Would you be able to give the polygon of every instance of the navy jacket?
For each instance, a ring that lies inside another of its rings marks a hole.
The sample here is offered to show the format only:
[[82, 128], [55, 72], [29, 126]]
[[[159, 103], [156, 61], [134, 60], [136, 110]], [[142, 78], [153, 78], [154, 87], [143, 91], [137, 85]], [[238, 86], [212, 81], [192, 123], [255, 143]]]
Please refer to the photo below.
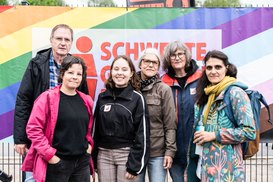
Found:
[[194, 74], [189, 77], [186, 82], [184, 89], [180, 86], [176, 79], [166, 74], [162, 76], [162, 81], [169, 85], [172, 89], [173, 94], [175, 101], [177, 116], [177, 122], [178, 120], [176, 137], [177, 149], [176, 154], [174, 160], [174, 162], [186, 167], [187, 163], [187, 155], [190, 138], [192, 134], [192, 130], [194, 122], [194, 105], [196, 100], [195, 96], [196, 92], [196, 87], [199, 79], [202, 73], [194, 62], [192, 69], [193, 69]]

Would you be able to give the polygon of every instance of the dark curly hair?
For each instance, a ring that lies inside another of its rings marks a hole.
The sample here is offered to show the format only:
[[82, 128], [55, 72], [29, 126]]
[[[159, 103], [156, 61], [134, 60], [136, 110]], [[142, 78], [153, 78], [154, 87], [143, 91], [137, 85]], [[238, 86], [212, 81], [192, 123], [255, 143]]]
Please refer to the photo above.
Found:
[[[222, 60], [227, 69], [226, 76], [228, 76], [236, 78], [237, 76], [237, 68], [234, 64], [230, 63], [227, 55], [222, 52], [218, 50], [212, 50], [207, 53], [204, 59], [204, 65], [206, 66], [207, 61], [211, 58], [216, 58]], [[207, 86], [211, 84], [207, 77], [206, 72], [204, 69], [201, 77], [199, 80], [197, 87], [197, 93], [196, 95], [197, 103], [199, 106], [203, 106], [207, 103], [208, 99], [208, 97], [205, 93], [204, 90]]]
[[83, 70], [82, 79], [80, 86], [86, 81], [87, 72], [87, 68], [85, 63], [83, 59], [79, 57], [70, 55], [69, 55], [64, 58], [62, 63], [61, 66], [59, 75], [58, 80], [59, 83], [62, 83], [63, 79], [62, 79], [64, 75], [65, 71], [66, 71], [74, 64], [81, 64]]

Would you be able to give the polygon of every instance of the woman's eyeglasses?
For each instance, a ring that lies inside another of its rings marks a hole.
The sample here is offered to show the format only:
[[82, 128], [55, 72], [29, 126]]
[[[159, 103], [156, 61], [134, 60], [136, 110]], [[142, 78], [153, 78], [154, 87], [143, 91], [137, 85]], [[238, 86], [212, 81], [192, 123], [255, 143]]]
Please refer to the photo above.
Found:
[[151, 64], [154, 66], [158, 66], [159, 64], [159, 62], [157, 61], [155, 61], [147, 59], [142, 59], [142, 63], [147, 66]]
[[185, 54], [186, 53], [178, 53], [176, 54], [172, 54], [170, 57], [171, 60], [175, 60], [177, 56], [180, 60]]

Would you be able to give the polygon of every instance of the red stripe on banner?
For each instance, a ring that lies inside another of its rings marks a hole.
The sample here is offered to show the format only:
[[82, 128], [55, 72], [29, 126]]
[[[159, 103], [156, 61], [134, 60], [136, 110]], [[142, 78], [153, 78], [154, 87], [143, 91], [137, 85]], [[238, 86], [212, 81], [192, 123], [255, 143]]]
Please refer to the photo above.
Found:
[[0, 13], [1, 13], [13, 7], [14, 6], [0, 6]]

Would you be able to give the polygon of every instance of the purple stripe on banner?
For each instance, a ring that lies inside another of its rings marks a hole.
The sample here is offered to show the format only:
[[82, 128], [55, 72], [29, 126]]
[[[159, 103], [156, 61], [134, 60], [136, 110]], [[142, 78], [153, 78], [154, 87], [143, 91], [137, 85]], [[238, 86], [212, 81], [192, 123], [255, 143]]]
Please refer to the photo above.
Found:
[[13, 133], [13, 125], [14, 110], [10, 111], [4, 114], [0, 115], [0, 140], [1, 140], [12, 135]]
[[234, 20], [224, 24], [220, 26], [215, 27], [214, 29], [222, 29], [223, 37], [223, 43], [222, 41], [223, 48], [225, 48], [231, 45], [239, 42], [250, 37], [269, 29], [273, 27], [273, 23], [272, 19], [273, 17], [273, 13], [272, 9], [268, 8], [258, 8], [257, 10], [240, 17], [240, 18]]

